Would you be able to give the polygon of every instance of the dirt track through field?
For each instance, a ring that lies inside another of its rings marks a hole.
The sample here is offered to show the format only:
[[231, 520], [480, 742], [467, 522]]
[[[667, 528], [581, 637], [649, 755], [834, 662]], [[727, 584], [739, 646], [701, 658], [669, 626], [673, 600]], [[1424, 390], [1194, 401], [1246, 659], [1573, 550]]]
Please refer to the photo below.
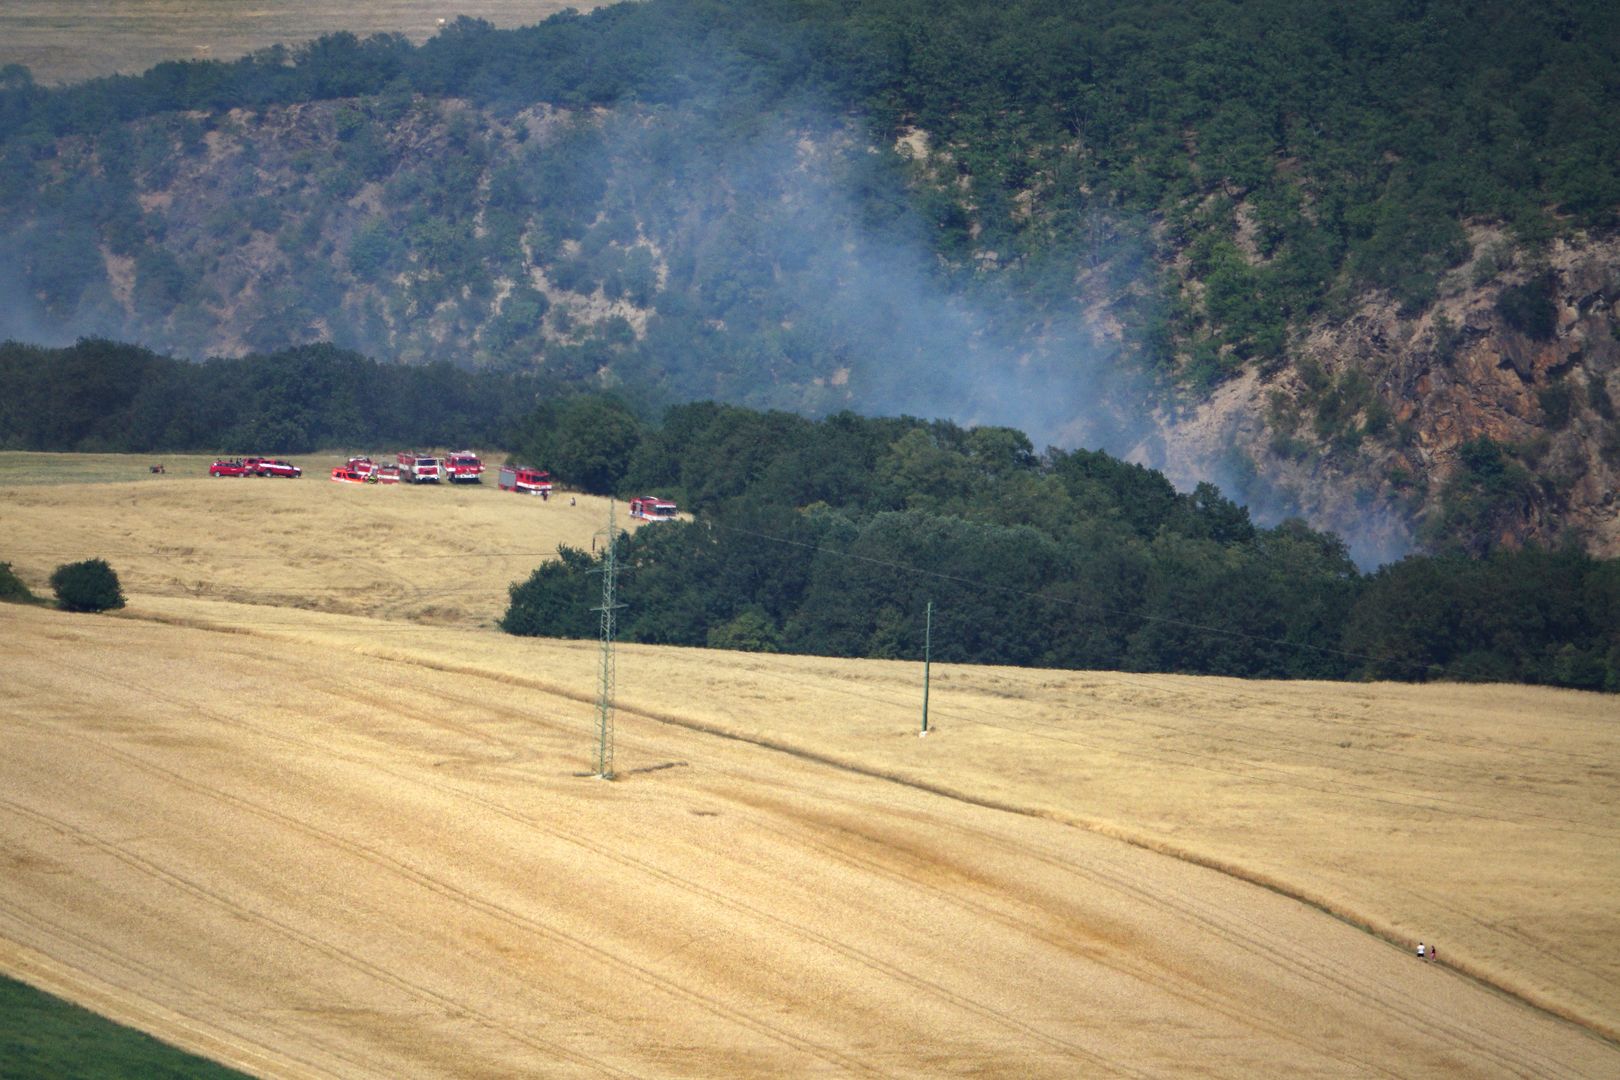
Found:
[[[1614, 698], [1527, 688], [1310, 684], [935, 665], [929, 738], [917, 738], [918, 665], [621, 646], [617, 783], [591, 779], [596, 644], [516, 639], [491, 631], [507, 587], [563, 542], [587, 548], [606, 505], [542, 504], [489, 490], [378, 491], [322, 481], [206, 480], [200, 462], [172, 459], [166, 476], [116, 455], [0, 455], [0, 554], [37, 588], [60, 560], [108, 557], [132, 594], [126, 612], [98, 618], [0, 606], [0, 969], [200, 1052], [264, 1075], [1219, 1075], [1620, 1076], [1620, 787]], [[1418, 938], [1442, 943], [1442, 965], [1419, 965], [1409, 951]]]

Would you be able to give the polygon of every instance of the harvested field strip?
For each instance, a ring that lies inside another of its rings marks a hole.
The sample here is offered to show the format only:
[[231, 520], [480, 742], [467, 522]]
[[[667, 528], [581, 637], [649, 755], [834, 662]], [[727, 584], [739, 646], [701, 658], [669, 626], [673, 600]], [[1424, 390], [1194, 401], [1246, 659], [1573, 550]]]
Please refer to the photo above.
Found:
[[[31, 610], [7, 621], [11, 639], [30, 644], [1, 660], [0, 852], [18, 868], [0, 880], [0, 936], [10, 957], [27, 950], [178, 1041], [269, 1075], [843, 1075], [1485, 1075], [1604, 1076], [1620, 1064], [1619, 1052], [1274, 894], [1046, 819], [986, 809], [744, 742], [626, 712], [620, 719], [620, 783], [573, 777], [589, 757], [589, 703], [527, 686], [498, 663], [483, 678], [364, 655], [458, 643], [460, 666], [489, 666], [506, 639], [337, 616], [280, 613], [275, 630], [222, 634], [131, 618], [80, 619]], [[518, 643], [565, 692], [594, 659], [587, 645]], [[154, 615], [209, 622], [240, 608], [170, 599]], [[657, 682], [696, 659], [684, 678], [707, 678], [719, 654], [673, 653]], [[884, 669], [813, 662], [866, 679]], [[635, 649], [637, 668], [663, 652]], [[820, 723], [806, 713], [800, 742]]]
[[[542, 505], [486, 489], [372, 491], [340, 484], [205, 479], [122, 456], [0, 455], [0, 506], [14, 567], [33, 585], [65, 558], [110, 557], [132, 601], [116, 618], [0, 607], [8, 647], [0, 659], [0, 967], [252, 1073], [302, 1075], [770, 1075], [874, 1071], [892, 1075], [1620, 1075], [1620, 1011], [1620, 736], [1611, 697], [1516, 687], [1341, 685], [934, 665], [930, 737], [918, 739], [918, 665], [621, 646], [618, 784], [591, 781], [596, 644], [513, 639], [487, 630], [515, 581], [561, 541], [587, 548], [606, 504]], [[1457, 977], [1462, 970], [1588, 1026], [1581, 1031]], [[1391, 946], [1239, 878], [1273, 887], [1383, 934]], [[1418, 966], [1409, 953], [1418, 939], [1441, 944], [1443, 964]]]
[[[986, 805], [1061, 820], [1233, 873], [1312, 903], [1408, 948], [1422, 937], [1446, 944], [1448, 964], [1613, 1039], [1620, 1016], [1618, 925], [1604, 890], [1620, 888], [1619, 791], [1596, 773], [1620, 743], [1603, 696], [1512, 687], [1363, 686], [938, 667], [934, 698], [941, 731], [915, 740], [916, 670], [909, 665], [626, 648], [639, 662], [621, 667], [621, 707], [777, 747]], [[460, 650], [427, 644], [443, 631], [390, 627], [367, 633], [367, 622], [269, 620], [263, 630], [557, 693], [587, 705], [592, 699], [594, 647], [587, 643], [549, 643], [545, 678], [519, 674], [538, 644], [497, 638]], [[176, 604], [153, 614], [229, 625], [233, 616], [208, 604]], [[796, 718], [793, 724], [761, 724], [767, 712]], [[1255, 734], [1227, 737], [1229, 720]], [[1547, 716], [1544, 726], [1523, 725], [1526, 714]]]

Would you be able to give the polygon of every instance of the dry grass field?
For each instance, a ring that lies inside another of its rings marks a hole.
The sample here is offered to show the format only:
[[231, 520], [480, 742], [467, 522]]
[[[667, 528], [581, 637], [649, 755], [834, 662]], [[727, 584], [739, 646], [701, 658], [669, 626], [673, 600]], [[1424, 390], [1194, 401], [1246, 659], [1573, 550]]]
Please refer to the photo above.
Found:
[[584, 12], [600, 5], [592, 0], [485, 0], [450, 6], [413, 0], [386, 0], [336, 7], [303, 0], [278, 0], [274, 3], [246, 3], [224, 0], [10, 0], [0, 7], [0, 65], [18, 63], [28, 66], [39, 83], [57, 84], [113, 74], [137, 74], [163, 61], [205, 59], [230, 60], [278, 43], [292, 45], [345, 30], [361, 35], [399, 32], [418, 43], [434, 35], [441, 20], [464, 15], [484, 19], [501, 28], [532, 25], [569, 6]]
[[[511, 639], [487, 629], [506, 588], [559, 540], [586, 545], [603, 509], [478, 491], [378, 491], [315, 480], [245, 481], [145, 475], [145, 460], [0, 455], [0, 554], [34, 584], [65, 558], [108, 557], [132, 594], [127, 611], [103, 618], [0, 606], [0, 969], [230, 1064], [266, 1075], [398, 1075], [1599, 1076], [1620, 1075], [1620, 793], [1615, 699], [1525, 688], [1314, 684], [935, 666], [931, 736], [918, 739], [919, 666], [621, 646], [616, 783], [592, 778], [595, 644]], [[540, 553], [489, 556], [456, 584], [402, 557], [454, 547], [458, 528], [488, 536], [488, 550]], [[355, 538], [400, 556], [393, 588], [348, 588], [335, 549]], [[1420, 965], [1409, 953], [1417, 937], [1440, 943], [1442, 964]], [[275, 547], [275, 564], [244, 559], [242, 543]]]
[[[506, 610], [508, 584], [523, 579], [562, 543], [589, 550], [596, 532], [606, 528], [607, 501], [589, 495], [541, 500], [499, 491], [491, 477], [482, 485], [355, 485], [330, 482], [330, 468], [343, 462], [339, 453], [292, 458], [306, 471], [301, 479], [208, 477], [209, 457], [37, 454], [0, 452], [0, 521], [5, 522], [5, 558], [37, 592], [61, 562], [101, 556], [113, 564], [128, 592], [232, 599], [261, 604], [489, 626]], [[167, 472], [153, 476], [148, 465], [161, 460]], [[638, 527], [619, 506], [620, 525]]]

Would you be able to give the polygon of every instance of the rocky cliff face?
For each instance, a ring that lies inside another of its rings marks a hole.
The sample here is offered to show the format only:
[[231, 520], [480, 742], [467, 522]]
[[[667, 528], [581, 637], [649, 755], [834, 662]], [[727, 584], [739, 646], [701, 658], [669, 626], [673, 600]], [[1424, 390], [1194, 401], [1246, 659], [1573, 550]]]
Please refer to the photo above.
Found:
[[1288, 364], [1230, 381], [1193, 409], [1159, 415], [1158, 435], [1135, 455], [1162, 467], [1180, 484], [1211, 476], [1250, 502], [1262, 517], [1295, 513], [1350, 538], [1362, 562], [1383, 561], [1420, 545], [1439, 547], [1455, 541], [1473, 549], [1575, 540], [1596, 554], [1620, 556], [1620, 422], [1616, 418], [1620, 386], [1620, 237], [1579, 236], [1554, 241], [1540, 254], [1515, 247], [1493, 228], [1472, 230], [1474, 257], [1447, 277], [1435, 302], [1422, 311], [1406, 312], [1382, 296], [1366, 295], [1347, 312], [1315, 322], [1290, 351]]

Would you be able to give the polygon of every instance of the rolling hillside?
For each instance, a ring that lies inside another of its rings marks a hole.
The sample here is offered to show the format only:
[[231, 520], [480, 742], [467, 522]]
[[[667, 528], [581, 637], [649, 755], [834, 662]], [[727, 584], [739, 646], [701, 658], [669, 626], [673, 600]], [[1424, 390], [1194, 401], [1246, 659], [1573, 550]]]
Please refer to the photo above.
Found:
[[[391, 360], [541, 371], [561, 382], [824, 414], [843, 408], [1019, 426], [1042, 444], [1097, 447], [1168, 470], [1180, 485], [1214, 481], [1270, 522], [1295, 512], [1350, 538], [1366, 563], [1412, 551], [1574, 541], [1597, 554], [1620, 552], [1620, 443], [1616, 252], [1620, 149], [1612, 122], [1620, 44], [1608, 6], [1585, 0], [1553, 10], [1502, 3], [1140, 3], [759, 3], [648, 0], [510, 29], [455, 19], [429, 40], [343, 34], [226, 63], [167, 63], [144, 75], [48, 90], [13, 68], [0, 83], [0, 205], [6, 212], [0, 334], [47, 344], [102, 334], [191, 357], [262, 352], [325, 340]], [[1481, 448], [1506, 462], [1507, 483], [1477, 467]]]
[[[1502, 687], [1342, 685], [935, 666], [930, 737], [916, 737], [919, 665], [622, 647], [615, 784], [593, 778], [595, 645], [512, 638], [480, 628], [509, 571], [498, 554], [456, 589], [425, 566], [468, 532], [491, 554], [547, 516], [583, 532], [597, 508], [534, 504], [488, 491], [372, 491], [322, 483], [116, 477], [131, 461], [37, 457], [30, 484], [0, 486], [8, 535], [109, 557], [124, 575], [131, 605], [115, 618], [0, 607], [9, 646], [1, 655], [0, 968], [230, 1064], [268, 1075], [843, 1075], [1612, 1075], [1620, 1065], [1620, 949], [1611, 902], [1618, 875], [1612, 707], [1599, 695]], [[341, 551], [358, 523], [401, 576], [393, 588], [340, 590]], [[254, 522], [288, 579], [241, 559]], [[35, 583], [54, 556], [5, 553]], [[1417, 938], [1440, 944], [1441, 964], [1419, 965], [1410, 953]], [[58, 468], [81, 482], [38, 483]]]

